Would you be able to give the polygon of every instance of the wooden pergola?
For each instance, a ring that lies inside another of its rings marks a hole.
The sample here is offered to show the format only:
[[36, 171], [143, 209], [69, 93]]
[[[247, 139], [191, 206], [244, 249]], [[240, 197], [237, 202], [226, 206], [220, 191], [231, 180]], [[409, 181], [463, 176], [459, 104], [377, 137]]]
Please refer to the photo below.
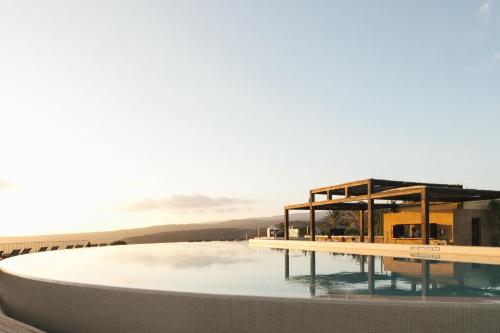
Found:
[[[421, 238], [422, 244], [429, 244], [429, 204], [434, 203], [462, 203], [472, 201], [500, 199], [500, 191], [465, 189], [459, 185], [413, 182], [375, 179], [365, 179], [336, 185], [318, 188], [310, 190], [309, 199], [307, 203], [288, 205], [284, 207], [284, 239], [289, 240], [289, 210], [309, 210], [310, 219], [310, 232], [311, 240], [315, 241], [316, 231], [315, 210], [343, 210], [360, 211], [360, 241], [364, 242], [365, 238], [364, 231], [365, 220], [363, 212], [367, 211], [368, 241], [373, 243], [375, 239], [374, 212], [377, 209], [390, 208], [395, 209], [402, 206], [415, 205], [421, 205]], [[317, 200], [317, 196], [323, 196], [321, 200]]]

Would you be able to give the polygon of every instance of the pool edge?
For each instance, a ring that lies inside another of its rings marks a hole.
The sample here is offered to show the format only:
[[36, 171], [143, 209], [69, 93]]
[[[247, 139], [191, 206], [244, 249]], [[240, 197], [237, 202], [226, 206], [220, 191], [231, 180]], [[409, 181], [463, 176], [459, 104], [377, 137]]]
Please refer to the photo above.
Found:
[[493, 247], [453, 246], [427, 245], [382, 244], [380, 243], [362, 243], [340, 242], [307, 241], [295, 240], [262, 239], [257, 238], [249, 240], [250, 247], [258, 247], [322, 252], [333, 252], [365, 255], [397, 257], [446, 261], [500, 265], [500, 248]]
[[252, 296], [215, 295], [177, 292], [159, 292], [122, 288], [65, 284], [30, 279], [0, 272], [0, 293], [3, 307], [9, 316], [49, 332], [108, 332], [112, 331], [129, 332], [163, 332], [167, 330], [181, 332], [230, 332], [234, 331], [249, 332], [271, 331], [276, 332], [316, 332], [331, 331], [333, 326], [341, 331], [400, 332], [412, 327], [419, 331], [441, 331], [468, 332], [476, 330], [483, 332], [495, 331], [500, 325], [500, 305], [487, 303], [433, 303], [397, 302], [326, 299], [304, 299]]

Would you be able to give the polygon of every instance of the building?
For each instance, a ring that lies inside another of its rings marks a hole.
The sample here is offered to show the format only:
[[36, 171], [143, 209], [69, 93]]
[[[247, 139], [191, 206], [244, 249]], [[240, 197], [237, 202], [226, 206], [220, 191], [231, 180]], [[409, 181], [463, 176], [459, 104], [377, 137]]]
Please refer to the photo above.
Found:
[[275, 238], [277, 235], [279, 231], [279, 228], [273, 225], [273, 226], [268, 227], [266, 231], [267, 231], [267, 237], [270, 238]]
[[[464, 189], [462, 185], [427, 183], [373, 179], [366, 179], [357, 181], [309, 190], [309, 202], [284, 206], [285, 239], [289, 239], [289, 210], [309, 210], [310, 240], [316, 240], [316, 221], [315, 212], [319, 210], [350, 210], [359, 212], [360, 235], [349, 239], [364, 242], [377, 242], [411, 244], [413, 243], [430, 244], [479, 245], [491, 246], [498, 245], [500, 227], [487, 206], [488, 200], [500, 199], [500, 191]], [[378, 209], [383, 211], [383, 235], [375, 236], [375, 213]]]
[[[491, 212], [485, 201], [480, 204], [438, 204], [430, 206], [429, 221], [429, 230], [430, 244], [440, 244], [469, 245], [476, 246], [480, 245], [487, 246], [494, 246], [498, 245], [500, 239], [498, 222], [491, 216]], [[402, 208], [397, 212], [384, 213], [384, 218], [383, 235], [385, 243], [410, 244], [420, 242], [420, 227], [421, 214], [418, 210], [409, 207]]]

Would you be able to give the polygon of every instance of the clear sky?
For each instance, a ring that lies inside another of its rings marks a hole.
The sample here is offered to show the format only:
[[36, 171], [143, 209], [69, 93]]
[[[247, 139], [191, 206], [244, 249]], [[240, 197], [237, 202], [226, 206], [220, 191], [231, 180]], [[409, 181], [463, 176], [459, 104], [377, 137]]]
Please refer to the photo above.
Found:
[[282, 214], [283, 204], [307, 201], [308, 189], [368, 177], [409, 180], [460, 183], [472, 188], [500, 189], [500, 1], [395, 1], [50, 1], [0, 1], [0, 215], [1, 235], [103, 230], [173, 223], [189, 223]]

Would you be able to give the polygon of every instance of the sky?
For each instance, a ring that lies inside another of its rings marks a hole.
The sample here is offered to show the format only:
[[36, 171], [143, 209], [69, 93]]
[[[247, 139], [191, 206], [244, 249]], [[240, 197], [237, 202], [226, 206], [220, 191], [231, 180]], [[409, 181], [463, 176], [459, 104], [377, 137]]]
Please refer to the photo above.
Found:
[[278, 215], [285, 204], [306, 202], [309, 189], [364, 178], [378, 178], [464, 184], [468, 188], [500, 189], [499, 155], [500, 127], [500, 0], [400, 1], [113, 1], [34, 1], [4, 0], [0, 2], [0, 214], [1, 236], [124, 229], [161, 224], [190, 223]]

